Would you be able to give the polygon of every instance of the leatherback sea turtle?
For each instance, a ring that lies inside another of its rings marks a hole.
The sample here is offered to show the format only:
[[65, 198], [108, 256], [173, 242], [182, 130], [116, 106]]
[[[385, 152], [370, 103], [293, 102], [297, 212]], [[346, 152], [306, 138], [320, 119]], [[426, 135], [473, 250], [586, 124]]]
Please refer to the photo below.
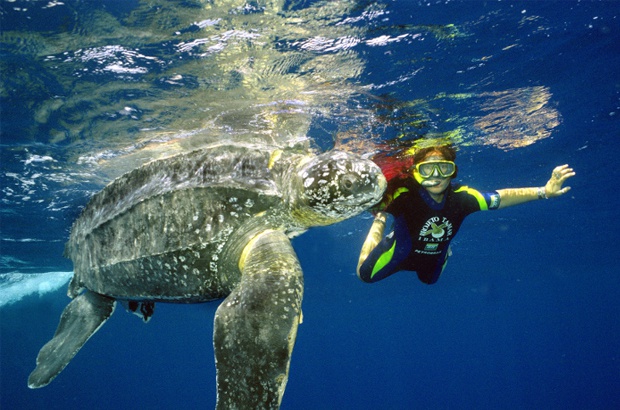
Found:
[[380, 200], [387, 183], [380, 170], [373, 162], [343, 151], [332, 151], [316, 155], [294, 149], [284, 150], [234, 144], [221, 144], [149, 163], [118, 178], [93, 197], [73, 227], [65, 252], [73, 260], [75, 272], [67, 293], [73, 299], [63, 312], [55, 335], [39, 352], [36, 368], [29, 377], [29, 388], [44, 387], [60, 373], [83, 345], [112, 314], [117, 300], [147, 320], [153, 312], [154, 302], [198, 303], [225, 298], [215, 313], [213, 338], [217, 376], [217, 409], [279, 408], [287, 380], [291, 354], [301, 316], [303, 273], [289, 239], [312, 226], [329, 225], [357, 215]]

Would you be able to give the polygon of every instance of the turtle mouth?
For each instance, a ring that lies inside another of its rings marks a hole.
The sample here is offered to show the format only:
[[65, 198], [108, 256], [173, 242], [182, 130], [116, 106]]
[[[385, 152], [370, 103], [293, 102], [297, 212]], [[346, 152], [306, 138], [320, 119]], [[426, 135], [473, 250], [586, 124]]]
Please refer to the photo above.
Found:
[[376, 178], [376, 183], [372, 185], [372, 189], [371, 193], [358, 203], [358, 206], [366, 209], [378, 203], [382, 198], [385, 191], [387, 187], [387, 181], [383, 175], [384, 174], [379, 174], [380, 176]]
[[368, 208], [376, 204], [380, 201], [382, 197], [382, 192], [380, 195], [376, 195], [372, 197], [368, 198], [366, 198], [355, 203], [351, 203], [352, 206], [354, 206], [362, 208]]
[[362, 212], [370, 208], [381, 200], [381, 196], [365, 196], [361, 198], [351, 198], [348, 200], [336, 203], [333, 204], [332, 209], [335, 213], [339, 214], [339, 218], [347, 218], [353, 216]]

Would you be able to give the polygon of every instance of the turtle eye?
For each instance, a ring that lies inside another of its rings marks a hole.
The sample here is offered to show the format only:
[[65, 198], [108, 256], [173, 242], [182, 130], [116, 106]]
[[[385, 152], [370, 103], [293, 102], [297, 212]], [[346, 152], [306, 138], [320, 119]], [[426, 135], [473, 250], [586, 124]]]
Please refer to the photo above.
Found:
[[340, 183], [340, 185], [343, 190], [347, 192], [351, 192], [354, 188], [356, 184], [357, 180], [354, 176], [350, 175], [345, 175], [341, 178]]

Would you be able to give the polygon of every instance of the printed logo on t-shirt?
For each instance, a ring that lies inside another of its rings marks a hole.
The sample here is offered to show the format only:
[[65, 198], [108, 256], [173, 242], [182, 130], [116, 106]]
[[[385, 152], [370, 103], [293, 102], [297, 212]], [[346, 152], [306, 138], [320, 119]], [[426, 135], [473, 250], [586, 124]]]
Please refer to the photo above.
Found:
[[436, 216], [429, 219], [423, 226], [419, 234], [419, 241], [424, 242], [442, 242], [450, 240], [452, 236], [452, 223], [445, 217], [440, 217]]

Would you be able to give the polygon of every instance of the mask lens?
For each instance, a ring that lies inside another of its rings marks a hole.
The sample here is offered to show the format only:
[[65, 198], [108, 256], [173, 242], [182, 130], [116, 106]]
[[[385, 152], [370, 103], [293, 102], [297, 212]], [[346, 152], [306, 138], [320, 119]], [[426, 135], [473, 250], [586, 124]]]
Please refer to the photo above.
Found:
[[439, 171], [444, 177], [448, 177], [454, 174], [455, 168], [455, 167], [454, 163], [448, 162], [444, 162], [436, 164], [439, 166]]
[[426, 178], [430, 177], [433, 173], [434, 172], [435, 164], [433, 163], [420, 163], [418, 167], [418, 171], [422, 177]]

